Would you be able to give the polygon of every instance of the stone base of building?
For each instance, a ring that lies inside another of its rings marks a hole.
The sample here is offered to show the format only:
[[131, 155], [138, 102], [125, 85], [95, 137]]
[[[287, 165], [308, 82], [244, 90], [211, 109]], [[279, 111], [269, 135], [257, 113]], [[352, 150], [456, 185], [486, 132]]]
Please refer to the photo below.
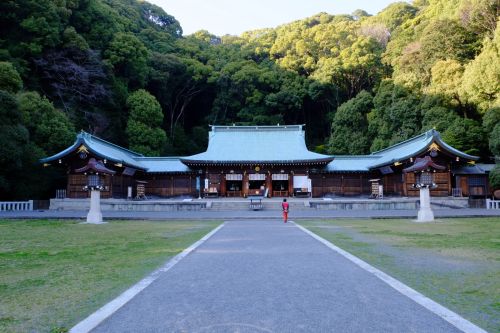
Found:
[[[207, 201], [183, 201], [161, 200], [148, 200], [138, 201], [119, 199], [101, 199], [101, 211], [131, 211], [135, 212], [139, 211], [150, 212], [177, 211], [197, 211], [207, 208]], [[50, 199], [50, 210], [88, 210], [90, 207], [90, 199]]]
[[[177, 211], [198, 211], [202, 210], [221, 211], [249, 210], [249, 200], [241, 198], [230, 199], [221, 198], [217, 199], [205, 199], [167, 200], [143, 200], [139, 201], [120, 199], [101, 199], [101, 211], [131, 211], [135, 212], [140, 211], [148, 212]], [[419, 202], [417, 198], [395, 198], [378, 200], [374, 199], [353, 198], [347, 199], [329, 199], [289, 198], [290, 210], [308, 210], [312, 209], [333, 210], [415, 210], [419, 208]], [[50, 210], [88, 210], [90, 205], [90, 199], [50, 199]], [[441, 197], [431, 199], [431, 205], [432, 209], [455, 208], [453, 209], [468, 208], [468, 198]], [[269, 199], [267, 198], [262, 201], [264, 210], [280, 210], [280, 198]]]

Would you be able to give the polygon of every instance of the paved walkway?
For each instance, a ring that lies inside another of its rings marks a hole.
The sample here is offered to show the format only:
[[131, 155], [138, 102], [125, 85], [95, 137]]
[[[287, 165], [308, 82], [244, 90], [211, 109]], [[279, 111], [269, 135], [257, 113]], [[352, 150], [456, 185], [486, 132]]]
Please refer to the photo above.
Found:
[[284, 224], [275, 220], [230, 221], [198, 248], [151, 284], [129, 302], [95, 328], [93, 332], [247, 332], [460, 332], [455, 327], [394, 289], [374, 276], [308, 235], [292, 223]]
[[[234, 211], [218, 211], [202, 210], [199, 211], [146, 212], [112, 211], [103, 211], [103, 215], [104, 219], [154, 219], [158, 220], [179, 219], [197, 220], [202, 219], [221, 219], [225, 220], [234, 219], [275, 219], [281, 217], [281, 212], [277, 210], [268, 210], [254, 211], [250, 210]], [[318, 218], [322, 219], [347, 217], [352, 218], [417, 218], [417, 210], [326, 210], [304, 209], [302, 210], [292, 210], [289, 215], [290, 219], [307, 219]], [[76, 211], [65, 211], [48, 210], [44, 211], [10, 212], [0, 212], [0, 218], [72, 218], [85, 219], [88, 213], [88, 210]], [[500, 216], [500, 210], [472, 209], [437, 209], [433, 210], [434, 214], [436, 218], [445, 217], [461, 217]]]

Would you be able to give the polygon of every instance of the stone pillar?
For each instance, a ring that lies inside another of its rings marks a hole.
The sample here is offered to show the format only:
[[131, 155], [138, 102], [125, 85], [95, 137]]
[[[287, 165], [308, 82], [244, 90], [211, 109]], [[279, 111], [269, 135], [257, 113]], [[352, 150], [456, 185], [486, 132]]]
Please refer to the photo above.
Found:
[[104, 223], [102, 217], [101, 209], [100, 204], [100, 191], [98, 190], [91, 190], [90, 207], [90, 209], [88, 214], [86, 223], [95, 224], [100, 224]]
[[429, 222], [434, 221], [434, 215], [431, 209], [430, 202], [430, 191], [428, 187], [424, 187], [420, 188], [420, 208], [418, 212], [418, 217], [416, 221], [417, 222]]

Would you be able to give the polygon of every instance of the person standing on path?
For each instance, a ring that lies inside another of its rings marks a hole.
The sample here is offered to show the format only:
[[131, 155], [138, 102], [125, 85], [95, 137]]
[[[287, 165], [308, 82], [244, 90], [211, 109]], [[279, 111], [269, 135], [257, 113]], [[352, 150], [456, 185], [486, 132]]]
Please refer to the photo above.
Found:
[[288, 218], [289, 204], [286, 199], [283, 199], [282, 205], [283, 215], [284, 223], [287, 223]]

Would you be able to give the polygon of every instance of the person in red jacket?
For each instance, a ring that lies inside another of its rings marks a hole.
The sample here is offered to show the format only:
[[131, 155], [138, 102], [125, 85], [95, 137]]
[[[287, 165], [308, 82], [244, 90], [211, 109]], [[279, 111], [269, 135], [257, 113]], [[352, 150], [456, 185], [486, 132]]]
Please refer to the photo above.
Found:
[[284, 223], [287, 223], [288, 218], [289, 204], [286, 199], [283, 199], [282, 205], [283, 215]]

